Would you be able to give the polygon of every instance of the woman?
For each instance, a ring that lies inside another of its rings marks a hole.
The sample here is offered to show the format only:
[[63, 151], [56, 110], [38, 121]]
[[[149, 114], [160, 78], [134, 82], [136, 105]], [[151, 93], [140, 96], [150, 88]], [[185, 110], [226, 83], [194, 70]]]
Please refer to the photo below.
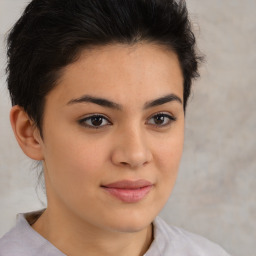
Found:
[[195, 41], [189, 22], [185, 3], [168, 0], [64, 0], [32, 0], [8, 36], [8, 85], [13, 105], [10, 115], [11, 122], [15, 136], [24, 153], [32, 159], [42, 162], [47, 196], [47, 208], [35, 213], [19, 214], [16, 226], [0, 240], [0, 256], [15, 255], [144, 255], [148, 256], [167, 255], [212, 255], [216, 256], [227, 255], [220, 247], [203, 238], [180, 229], [169, 226], [157, 216], [168, 199], [174, 185], [182, 152], [184, 136], [184, 116], [192, 79], [198, 76], [197, 68], [199, 59], [195, 51]]

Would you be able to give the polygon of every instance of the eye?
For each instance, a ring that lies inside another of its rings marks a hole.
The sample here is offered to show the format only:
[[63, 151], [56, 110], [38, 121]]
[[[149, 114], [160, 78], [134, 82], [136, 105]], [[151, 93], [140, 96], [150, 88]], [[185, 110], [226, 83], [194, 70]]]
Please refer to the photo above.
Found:
[[111, 123], [105, 116], [101, 115], [90, 115], [92, 116], [88, 116], [80, 120], [79, 119], [79, 123], [83, 126], [90, 128], [96, 129], [104, 127], [111, 124]]
[[174, 121], [176, 121], [176, 118], [169, 114], [165, 113], [158, 113], [154, 115], [149, 118], [147, 122], [149, 124], [157, 127], [161, 127], [166, 126], [170, 124]]

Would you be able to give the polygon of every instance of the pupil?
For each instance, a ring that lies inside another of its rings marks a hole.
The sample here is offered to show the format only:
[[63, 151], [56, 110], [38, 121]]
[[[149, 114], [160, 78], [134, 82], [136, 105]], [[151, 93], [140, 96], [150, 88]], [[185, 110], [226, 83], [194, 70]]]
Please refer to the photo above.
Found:
[[91, 123], [95, 126], [100, 126], [101, 125], [103, 120], [102, 119], [101, 117], [93, 117], [91, 122], [93, 122]]
[[161, 116], [159, 115], [154, 118], [156, 124], [162, 124], [164, 121], [164, 116]]

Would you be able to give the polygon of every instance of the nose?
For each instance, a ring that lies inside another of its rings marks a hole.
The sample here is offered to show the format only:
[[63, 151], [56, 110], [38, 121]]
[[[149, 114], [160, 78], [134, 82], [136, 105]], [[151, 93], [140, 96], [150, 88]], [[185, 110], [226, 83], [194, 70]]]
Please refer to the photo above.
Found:
[[124, 131], [120, 133], [120, 135], [115, 137], [114, 148], [112, 152], [112, 161], [115, 165], [122, 166], [126, 166], [133, 169], [141, 167], [151, 162], [152, 158], [152, 153], [149, 147], [148, 147], [146, 139], [142, 132], [139, 131], [139, 129], [126, 129], [129, 131], [124, 132]]

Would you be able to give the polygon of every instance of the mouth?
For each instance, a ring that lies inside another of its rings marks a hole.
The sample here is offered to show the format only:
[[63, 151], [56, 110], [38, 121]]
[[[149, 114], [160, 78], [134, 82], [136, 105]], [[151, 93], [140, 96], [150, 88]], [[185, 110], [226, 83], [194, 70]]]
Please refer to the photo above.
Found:
[[133, 181], [127, 180], [123, 180], [121, 181], [115, 182], [110, 184], [102, 185], [101, 188], [102, 188], [108, 193], [112, 196], [124, 202], [129, 203], [133, 203], [138, 202], [145, 198], [147, 194], [152, 190], [153, 184], [150, 182], [146, 180], [141, 180]]

